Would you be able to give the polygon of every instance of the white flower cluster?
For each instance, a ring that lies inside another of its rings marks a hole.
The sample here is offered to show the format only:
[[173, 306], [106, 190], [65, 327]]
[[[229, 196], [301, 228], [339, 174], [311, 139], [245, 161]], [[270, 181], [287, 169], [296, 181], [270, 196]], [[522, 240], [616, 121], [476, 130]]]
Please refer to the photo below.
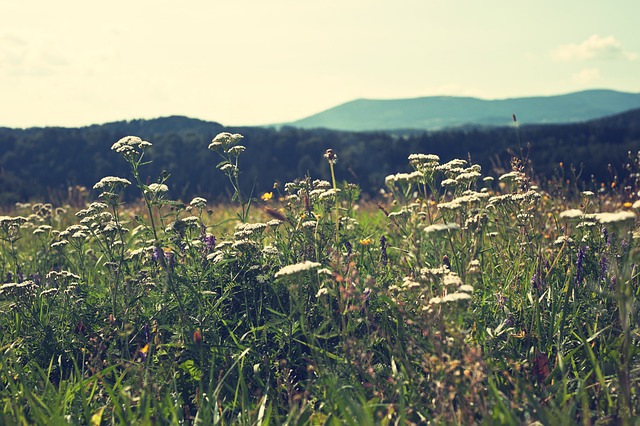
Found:
[[153, 183], [149, 185], [148, 186], [144, 192], [147, 193], [156, 194], [156, 195], [168, 192], [169, 190], [168, 186], [164, 184], [157, 183]]
[[259, 236], [262, 232], [268, 225], [265, 223], [241, 223], [236, 226], [236, 230], [234, 233], [234, 238], [239, 239], [248, 238], [254, 236]]
[[190, 206], [198, 208], [205, 208], [207, 204], [207, 200], [204, 198], [200, 197], [196, 197], [194, 198], [193, 198], [189, 204], [190, 204]]
[[628, 211], [618, 211], [620, 212], [608, 213], [608, 212], [591, 215], [589, 217], [594, 219], [598, 222], [602, 224], [612, 224], [628, 222], [632, 221], [636, 219], [635, 213]]
[[399, 173], [390, 175], [385, 178], [385, 183], [389, 188], [393, 188], [394, 184], [400, 184], [411, 183], [419, 181], [424, 176], [422, 172], [418, 171], [415, 171], [411, 173]]
[[281, 268], [275, 275], [276, 278], [292, 275], [311, 270], [318, 269], [321, 265], [320, 263], [311, 261], [304, 261], [299, 263], [288, 265]]
[[459, 225], [455, 223], [446, 224], [438, 223], [427, 226], [423, 231], [427, 234], [431, 234], [450, 233], [454, 232], [460, 229]]
[[229, 146], [235, 145], [239, 141], [244, 137], [239, 134], [232, 134], [228, 132], [222, 132], [215, 136], [211, 143], [209, 144], [208, 149], [212, 150], [216, 150], [220, 148], [227, 150]]
[[130, 181], [124, 178], [117, 177], [111, 176], [104, 177], [92, 187], [94, 189], [101, 189], [105, 188], [111, 189], [118, 186], [123, 186], [123, 187], [131, 185]]
[[127, 136], [122, 138], [112, 145], [111, 149], [115, 151], [124, 155], [131, 154], [138, 154], [140, 150], [142, 150], [153, 145], [151, 143], [143, 140], [139, 137], [135, 136]]

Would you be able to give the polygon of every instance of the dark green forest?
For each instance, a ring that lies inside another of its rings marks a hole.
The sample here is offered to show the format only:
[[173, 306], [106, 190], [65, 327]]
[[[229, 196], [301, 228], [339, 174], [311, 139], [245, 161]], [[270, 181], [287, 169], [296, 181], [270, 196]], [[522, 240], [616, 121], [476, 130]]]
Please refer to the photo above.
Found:
[[443, 162], [456, 158], [470, 159], [484, 168], [486, 174], [508, 171], [511, 157], [516, 155], [529, 162], [537, 183], [542, 186], [560, 177], [574, 179], [578, 186], [586, 189], [600, 183], [624, 178], [629, 151], [635, 155], [640, 149], [640, 109], [588, 122], [560, 125], [537, 125], [502, 128], [459, 128], [434, 132], [403, 131], [385, 132], [348, 132], [319, 129], [306, 130], [294, 128], [226, 127], [216, 123], [176, 116], [149, 120], [132, 120], [78, 128], [38, 128], [20, 129], [0, 128], [0, 204], [5, 206], [20, 201], [65, 201], [68, 187], [79, 185], [91, 188], [95, 182], [108, 175], [128, 177], [128, 165], [109, 147], [124, 135], [136, 135], [153, 143], [147, 159], [153, 161], [143, 169], [151, 184], [164, 172], [170, 175], [168, 182], [172, 197], [187, 200], [196, 195], [215, 201], [228, 200], [230, 196], [226, 176], [215, 168], [220, 158], [207, 148], [213, 137], [223, 130], [244, 135], [243, 145], [247, 148], [240, 159], [241, 181], [245, 191], [253, 190], [255, 195], [272, 189], [274, 182], [282, 183], [306, 176], [328, 179], [330, 174], [327, 162], [321, 157], [327, 148], [333, 148], [339, 157], [337, 179], [359, 184], [365, 193], [373, 195], [383, 186], [385, 175], [409, 170], [407, 158], [410, 153], [431, 153], [439, 155]]

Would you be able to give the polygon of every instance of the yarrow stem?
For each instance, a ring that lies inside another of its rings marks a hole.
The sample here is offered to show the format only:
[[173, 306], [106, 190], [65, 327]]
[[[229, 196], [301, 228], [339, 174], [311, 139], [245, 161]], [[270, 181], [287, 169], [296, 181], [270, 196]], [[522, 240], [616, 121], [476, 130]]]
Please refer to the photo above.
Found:
[[336, 241], [336, 248], [339, 243], [339, 224], [340, 220], [338, 200], [338, 195], [337, 184], [335, 176], [334, 165], [337, 161], [337, 154], [333, 151], [334, 150], [330, 148], [325, 151], [324, 158], [328, 161], [330, 168], [332, 183], [335, 195], [334, 219], [336, 226], [336, 231], [335, 235]]

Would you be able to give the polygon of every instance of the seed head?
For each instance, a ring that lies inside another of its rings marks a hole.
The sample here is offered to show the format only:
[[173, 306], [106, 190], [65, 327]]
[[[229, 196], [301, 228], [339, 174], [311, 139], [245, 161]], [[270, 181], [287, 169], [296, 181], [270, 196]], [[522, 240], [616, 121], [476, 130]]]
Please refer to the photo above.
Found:
[[335, 164], [337, 161], [338, 157], [336, 153], [335, 153], [333, 149], [329, 148], [330, 149], [327, 149], [324, 155], [324, 158], [331, 164]]

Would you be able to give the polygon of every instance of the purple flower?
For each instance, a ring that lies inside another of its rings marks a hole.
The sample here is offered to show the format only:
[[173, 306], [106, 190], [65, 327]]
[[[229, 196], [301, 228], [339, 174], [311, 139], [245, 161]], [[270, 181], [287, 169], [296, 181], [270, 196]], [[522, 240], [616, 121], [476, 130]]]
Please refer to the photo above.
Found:
[[600, 269], [599, 281], [603, 281], [605, 280], [608, 269], [608, 262], [607, 257], [603, 255], [599, 263]]
[[383, 266], [386, 266], [388, 262], [387, 247], [386, 239], [384, 235], [380, 237], [381, 253], [381, 258], [380, 260]]
[[584, 266], [583, 262], [586, 255], [586, 250], [589, 248], [586, 246], [582, 246], [579, 251], [577, 256], [576, 265], [576, 271], [575, 280], [576, 284], [577, 284], [581, 283], [584, 277]]

